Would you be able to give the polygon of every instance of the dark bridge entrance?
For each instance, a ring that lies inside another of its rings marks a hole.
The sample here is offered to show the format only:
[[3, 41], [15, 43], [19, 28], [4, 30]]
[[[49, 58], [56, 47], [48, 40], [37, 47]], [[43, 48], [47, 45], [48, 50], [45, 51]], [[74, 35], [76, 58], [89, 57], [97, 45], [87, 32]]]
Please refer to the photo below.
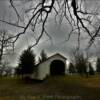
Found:
[[61, 75], [65, 74], [65, 65], [63, 61], [59, 60], [54, 60], [53, 62], [52, 60], [50, 67], [50, 71], [51, 75]]

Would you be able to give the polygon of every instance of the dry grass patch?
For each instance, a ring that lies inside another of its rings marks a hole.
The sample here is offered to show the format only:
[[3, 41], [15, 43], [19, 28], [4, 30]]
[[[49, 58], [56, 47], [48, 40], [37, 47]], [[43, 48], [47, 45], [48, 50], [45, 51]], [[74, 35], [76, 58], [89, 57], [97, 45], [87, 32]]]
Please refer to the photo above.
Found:
[[[53, 96], [50, 100], [55, 100], [53, 97], [57, 96], [61, 96], [62, 97], [66, 96], [66, 98], [69, 97], [80, 97], [81, 99], [82, 100], [99, 100], [100, 96], [100, 76], [98, 75], [93, 76], [88, 78], [83, 78], [77, 75], [73, 75], [75, 76], [55, 76], [49, 77], [45, 80], [41, 82], [32, 81], [28, 82], [22, 81], [22, 80], [7, 78], [9, 79], [0, 79], [0, 100], [40, 100], [40, 96], [41, 97], [48, 97]], [[50, 99], [45, 98], [45, 99], [42, 98], [41, 100], [48, 100]], [[75, 100], [79, 100], [79, 98], [78, 99]], [[71, 100], [73, 100], [72, 98]]]

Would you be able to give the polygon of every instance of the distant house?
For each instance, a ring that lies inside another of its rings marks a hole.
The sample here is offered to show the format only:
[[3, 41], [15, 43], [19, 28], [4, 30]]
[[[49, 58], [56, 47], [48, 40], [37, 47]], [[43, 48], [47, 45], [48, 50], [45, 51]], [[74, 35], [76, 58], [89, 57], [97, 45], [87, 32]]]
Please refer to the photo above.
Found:
[[47, 76], [52, 75], [61, 75], [66, 74], [67, 70], [66, 72], [67, 68], [66, 61], [67, 60], [66, 57], [62, 56], [62, 55], [58, 53], [56, 54], [55, 54], [51, 56], [45, 61], [38, 64], [33, 75], [31, 76], [35, 79], [42, 80], [46, 78]]

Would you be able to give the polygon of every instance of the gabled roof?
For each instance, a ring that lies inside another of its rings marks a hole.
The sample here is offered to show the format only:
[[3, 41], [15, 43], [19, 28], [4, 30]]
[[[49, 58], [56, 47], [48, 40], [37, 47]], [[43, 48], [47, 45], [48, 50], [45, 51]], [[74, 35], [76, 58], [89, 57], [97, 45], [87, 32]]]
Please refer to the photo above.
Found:
[[67, 58], [59, 53], [55, 53], [57, 54], [54, 54], [46, 59], [45, 61], [41, 62], [38, 64], [36, 65], [41, 65], [39, 64], [43, 63], [48, 60], [57, 55], [62, 57], [63, 59], [67, 60]]
[[67, 59], [67, 58], [59, 53], [55, 53], [57, 54], [54, 54], [51, 56], [47, 58], [47, 60], [57, 55], [58, 55], [65, 59], [66, 61]]

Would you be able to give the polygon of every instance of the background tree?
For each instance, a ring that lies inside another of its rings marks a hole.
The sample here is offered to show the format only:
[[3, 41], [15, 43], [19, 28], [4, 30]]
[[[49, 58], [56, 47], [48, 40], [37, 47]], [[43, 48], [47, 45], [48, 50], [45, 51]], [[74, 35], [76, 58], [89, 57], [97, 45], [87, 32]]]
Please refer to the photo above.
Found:
[[10, 65], [11, 64], [7, 61], [2, 62], [2, 65], [0, 67], [0, 76], [11, 76], [13, 69]]
[[70, 62], [69, 67], [69, 73], [75, 73], [76, 71], [75, 67], [72, 62], [71, 64]]
[[97, 58], [96, 70], [99, 74], [100, 72], [100, 58]]
[[1, 65], [0, 66], [0, 77], [2, 77], [3, 73], [5, 68]]
[[81, 54], [77, 56], [76, 60], [76, 64], [77, 72], [81, 75], [83, 76], [85, 74], [86, 75], [87, 74], [86, 69], [87, 68], [85, 59], [84, 58], [83, 54]]
[[36, 63], [35, 59], [35, 55], [31, 49], [29, 47], [26, 51], [25, 49], [20, 56], [19, 61], [18, 67], [16, 73], [17, 71], [17, 74], [21, 75], [23, 77], [28, 75], [28, 77], [34, 72], [35, 64]]
[[89, 64], [89, 75], [95, 75], [95, 72], [90, 62]]
[[[8, 64], [4, 63], [6, 64], [3, 63], [5, 62], [4, 59], [7, 55], [9, 55], [12, 50], [13, 53], [13, 41], [12, 43], [13, 39], [12, 38], [10, 39], [8, 38], [12, 37], [12, 34], [7, 31], [8, 30], [2, 29], [0, 31], [0, 74], [2, 75], [6, 67], [7, 70]], [[9, 67], [8, 69], [10, 69]], [[9, 72], [10, 72], [10, 71], [9, 70]]]
[[47, 60], [48, 56], [47, 58], [47, 52], [46, 54], [45, 50], [42, 50], [40, 54], [40, 61], [42, 62], [46, 60]]
[[2, 58], [4, 55], [8, 55], [9, 53], [8, 52], [12, 50], [13, 50], [13, 41], [12, 43], [13, 39], [8, 39], [13, 36], [12, 35], [12, 34], [8, 32], [6, 31], [8, 30], [3, 29], [5, 30], [0, 30], [0, 63], [2, 63]]
[[84, 51], [81, 49], [75, 48], [71, 50], [72, 58], [72, 60], [75, 65], [77, 71], [81, 76], [86, 75], [87, 78], [89, 74], [89, 60], [91, 57], [92, 53], [88, 51], [90, 50], [88, 49], [89, 50], [84, 50]]
[[72, 52], [73, 57], [75, 65], [77, 72], [78, 73], [82, 76], [85, 75], [88, 77], [87, 68], [88, 57], [85, 57], [83, 52], [80, 50], [79, 51], [76, 47], [76, 49], [73, 49]]

